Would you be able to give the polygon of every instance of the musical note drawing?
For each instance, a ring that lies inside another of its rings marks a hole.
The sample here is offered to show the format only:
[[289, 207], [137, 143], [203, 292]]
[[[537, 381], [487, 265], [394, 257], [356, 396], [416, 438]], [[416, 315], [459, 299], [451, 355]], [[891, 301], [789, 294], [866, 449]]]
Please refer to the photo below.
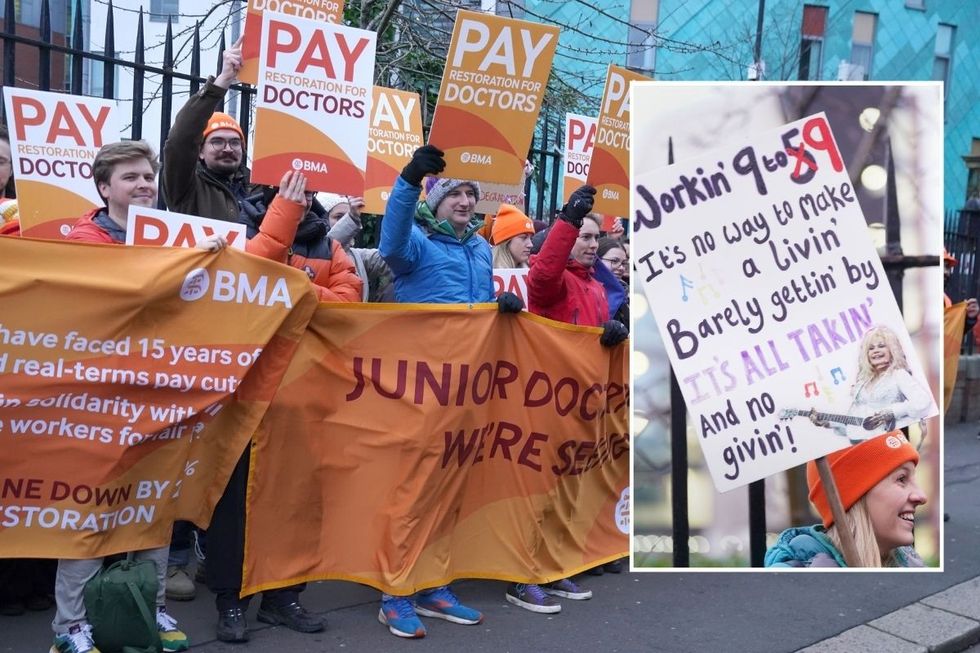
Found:
[[682, 274], [680, 276], [682, 288], [682, 300], [687, 302], [689, 298], [687, 292], [687, 288], [694, 288], [694, 284], [689, 280]]
[[[819, 396], [820, 392], [815, 381], [811, 381], [804, 385], [805, 395], [806, 399], [812, 396]], [[812, 388], [812, 394], [810, 393]]]
[[[831, 370], [833, 381], [835, 385], [838, 385], [846, 379], [846, 377], [841, 368], [838, 367]], [[837, 377], [839, 373], [839, 378]]]
[[709, 292], [714, 295], [715, 300], [716, 299], [720, 298], [720, 295], [713, 285], [709, 284], [705, 284], [698, 288], [698, 293], [701, 300], [702, 304], [707, 305], [708, 303], [705, 298], [705, 293]]

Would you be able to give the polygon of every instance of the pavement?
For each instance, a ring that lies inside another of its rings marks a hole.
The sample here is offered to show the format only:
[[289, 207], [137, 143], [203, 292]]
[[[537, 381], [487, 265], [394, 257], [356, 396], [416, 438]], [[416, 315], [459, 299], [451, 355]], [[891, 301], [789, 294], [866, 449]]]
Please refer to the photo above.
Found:
[[[843, 653], [980, 652], [980, 441], [977, 437], [978, 424], [950, 426], [945, 435], [945, 509], [952, 518], [945, 524], [944, 571], [839, 572], [661, 571], [585, 577], [582, 582], [595, 592], [589, 601], [562, 600], [563, 611], [555, 615], [533, 614], [504, 602], [504, 582], [466, 581], [452, 585], [464, 602], [484, 612], [485, 622], [475, 626], [462, 626], [425, 618], [429, 636], [422, 640], [399, 640], [377, 621], [378, 593], [371, 588], [335, 581], [311, 584], [303, 596], [304, 605], [327, 620], [328, 628], [320, 634], [306, 635], [256, 622], [257, 599], [248, 613], [252, 641], [237, 646], [214, 640], [215, 611], [212, 598], [203, 589], [192, 602], [170, 602], [169, 609], [189, 635], [194, 653], [267, 653], [287, 651], [399, 652], [424, 650], [432, 652], [580, 651], [685, 653], [695, 651]], [[51, 645], [50, 622], [54, 611], [0, 618], [0, 653], [42, 653]]]

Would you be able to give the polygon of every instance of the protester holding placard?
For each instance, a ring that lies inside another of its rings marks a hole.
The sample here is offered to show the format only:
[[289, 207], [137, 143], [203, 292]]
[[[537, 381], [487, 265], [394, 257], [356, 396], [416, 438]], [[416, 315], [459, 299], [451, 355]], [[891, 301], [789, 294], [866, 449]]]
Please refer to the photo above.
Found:
[[328, 222], [311, 212], [314, 193], [306, 191], [306, 177], [300, 172], [291, 170], [284, 173], [279, 189], [269, 189], [264, 193], [249, 198], [243, 205], [248, 240], [246, 251], [306, 271], [309, 276], [320, 301], [359, 301], [362, 295], [362, 284], [356, 273], [354, 265], [337, 241], [327, 237]]
[[[479, 183], [472, 181], [432, 177], [426, 183], [426, 200], [418, 202], [425, 175], [440, 173], [446, 167], [443, 152], [430, 144], [417, 149], [397, 179], [390, 195], [382, 224], [380, 251], [395, 276], [395, 297], [397, 302], [450, 303], [491, 303], [494, 296], [490, 247], [485, 239], [475, 233], [483, 224], [475, 219], [475, 209], [480, 193]], [[482, 623], [483, 615], [478, 611], [462, 605], [448, 585], [420, 592], [413, 597], [383, 595], [379, 619], [396, 636], [411, 638], [425, 637], [426, 631], [416, 614], [468, 625]], [[497, 301], [500, 312], [521, 312], [524, 303], [512, 293], [504, 292]]]
[[[66, 239], [94, 243], [124, 243], [129, 204], [147, 207], [154, 207], [157, 196], [156, 174], [159, 168], [157, 156], [145, 141], [123, 141], [102, 146], [93, 162], [93, 181], [107, 206], [90, 211], [78, 220]], [[84, 602], [85, 585], [102, 568], [103, 558], [77, 560], [59, 559], [55, 585], [56, 614], [52, 625], [55, 635], [53, 653], [84, 653], [95, 650], [91, 626], [87, 620]], [[187, 636], [177, 628], [177, 621], [165, 611], [165, 593], [169, 546], [135, 552], [136, 560], [151, 560], [156, 567], [158, 586], [156, 601], [157, 611], [156, 622], [163, 651], [183, 651], [189, 647]], [[214, 236], [197, 246], [215, 252], [227, 245], [222, 236]]]
[[[899, 430], [872, 438], [852, 447], [828, 454], [827, 458], [858, 554], [858, 567], [921, 567], [925, 565], [914, 549], [915, 510], [927, 502], [927, 497], [915, 482], [915, 472], [919, 459], [918, 453]], [[810, 500], [823, 520], [821, 525], [786, 529], [766, 554], [765, 567], [846, 567], [841, 544], [828, 497], [815, 465], [815, 461], [807, 463], [807, 477]]]
[[244, 134], [238, 122], [227, 114], [214, 111], [216, 105], [223, 101], [228, 89], [236, 80], [242, 61], [240, 40], [224, 51], [221, 71], [217, 77], [209, 78], [202, 89], [188, 100], [177, 114], [164, 147], [164, 168], [162, 180], [162, 191], [168, 207], [174, 211], [214, 219], [238, 221], [240, 213], [240, 202], [249, 192], [249, 170], [244, 164]]
[[334, 194], [327, 194], [319, 201], [325, 211], [330, 230], [326, 234], [339, 242], [353, 262], [357, 273], [363, 283], [362, 302], [393, 302], [394, 298], [391, 272], [377, 248], [361, 248], [352, 246], [362, 228], [361, 213], [365, 206], [364, 198], [357, 197], [347, 198]]
[[532, 258], [528, 280], [529, 308], [531, 312], [559, 321], [586, 326], [603, 326], [602, 345], [613, 346], [626, 339], [628, 332], [625, 325], [609, 318], [609, 300], [601, 282], [596, 279], [597, 252], [600, 224], [594, 216], [590, 216], [595, 190], [589, 186], [582, 186], [574, 192], [559, 214], [559, 218], [551, 228], [538, 254]]

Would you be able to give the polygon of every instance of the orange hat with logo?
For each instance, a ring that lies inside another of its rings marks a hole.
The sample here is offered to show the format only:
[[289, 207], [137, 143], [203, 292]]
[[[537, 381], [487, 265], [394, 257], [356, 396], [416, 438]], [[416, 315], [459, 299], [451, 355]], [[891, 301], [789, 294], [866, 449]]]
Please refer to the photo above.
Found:
[[203, 133], [203, 138], [207, 139], [208, 135], [217, 130], [224, 129], [230, 129], [236, 131], [241, 139], [245, 139], [241, 128], [239, 124], [234, 118], [227, 114], [222, 112], [215, 112], [209, 119]]
[[[910, 461], [918, 465], [919, 455], [915, 448], [910, 444], [901, 431], [892, 431], [839, 451], [826, 455], [844, 510], [848, 510], [879, 482], [900, 466]], [[824, 527], [829, 528], [835, 521], [814, 460], [807, 463], [807, 479], [809, 490], [809, 498], [821, 516]]]
[[530, 218], [516, 207], [509, 204], [501, 204], [492, 226], [491, 239], [492, 244], [498, 245], [516, 236], [525, 233], [532, 236], [535, 232], [533, 223]]

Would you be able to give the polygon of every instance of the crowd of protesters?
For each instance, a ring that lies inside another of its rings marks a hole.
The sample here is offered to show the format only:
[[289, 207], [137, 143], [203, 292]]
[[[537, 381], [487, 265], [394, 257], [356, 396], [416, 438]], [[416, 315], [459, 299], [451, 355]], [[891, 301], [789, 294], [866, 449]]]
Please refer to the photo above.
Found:
[[[485, 221], [476, 211], [481, 185], [476, 181], [436, 177], [446, 167], [443, 153], [431, 144], [419, 148], [394, 182], [381, 223], [379, 248], [356, 247], [364, 204], [362, 198], [311, 192], [303, 173], [285, 170], [278, 188], [252, 185], [244, 158], [244, 133], [234, 117], [214, 110], [236, 79], [243, 60], [239, 43], [223, 52], [223, 67], [178, 112], [163, 148], [164, 163], [158, 191], [174, 212], [244, 224], [247, 235], [246, 251], [306, 271], [321, 302], [497, 303], [501, 320], [526, 308], [522, 299], [511, 292], [494, 293], [494, 268], [527, 268], [528, 311], [577, 325], [602, 327], [601, 346], [616, 346], [628, 336], [628, 257], [621, 224], [602, 237], [601, 219], [591, 212], [595, 190], [587, 185], [575, 190], [549, 229], [507, 203]], [[166, 608], [166, 600], [190, 600], [196, 596], [195, 578], [190, 575], [191, 552], [196, 542], [199, 561], [196, 582], [205, 582], [215, 597], [217, 612], [216, 638], [230, 643], [249, 640], [245, 615], [249, 597], [241, 598], [246, 493], [251, 443], [238, 460], [205, 534], [186, 522], [175, 523], [171, 545], [135, 553], [135, 558], [153, 561], [158, 581], [156, 622], [163, 652], [186, 650], [190, 643]], [[97, 653], [83, 598], [84, 587], [105, 564], [100, 559], [50, 561], [0, 560], [0, 616], [16, 614], [55, 607], [53, 653]], [[129, 206], [156, 207], [160, 166], [156, 153], [143, 141], [125, 141], [104, 146], [93, 161], [93, 179], [105, 205], [79, 217], [66, 239], [75, 241], [124, 244]], [[396, 636], [416, 639], [427, 634], [419, 616], [441, 618], [458, 624], [481, 624], [484, 615], [462, 603], [448, 585], [406, 596], [382, 595], [378, 619]], [[257, 619], [302, 632], [320, 632], [325, 624], [300, 603], [301, 585], [263, 592]], [[555, 613], [562, 608], [553, 598], [586, 599], [592, 594], [570, 578], [544, 585], [510, 584], [505, 599], [532, 612]], [[0, 131], [0, 234], [18, 234], [8, 137]], [[196, 246], [215, 253], [228, 245], [223, 236], [208, 236]], [[619, 562], [604, 566], [607, 571], [620, 572]]]

